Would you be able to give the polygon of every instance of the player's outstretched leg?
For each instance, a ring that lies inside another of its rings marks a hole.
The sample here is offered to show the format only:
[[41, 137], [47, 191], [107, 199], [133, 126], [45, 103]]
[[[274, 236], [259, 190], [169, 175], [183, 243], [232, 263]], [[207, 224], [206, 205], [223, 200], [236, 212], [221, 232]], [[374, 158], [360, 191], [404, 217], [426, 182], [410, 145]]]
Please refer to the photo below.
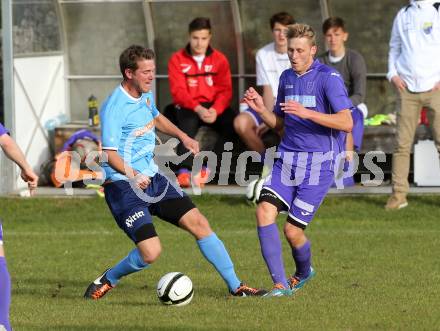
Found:
[[248, 286], [239, 280], [237, 276], [231, 259], [223, 243], [211, 229], [207, 220], [196, 207], [184, 215], [181, 219], [179, 223], [180, 226], [191, 233], [197, 240], [198, 247], [203, 255], [215, 268], [227, 285], [231, 294], [235, 296], [263, 296], [267, 291]]
[[310, 279], [314, 277], [316, 273], [311, 265], [311, 243], [304, 234], [304, 230], [297, 227], [287, 222], [285, 229], [286, 236], [291, 246], [292, 250], [292, 255], [296, 266], [296, 270], [294, 274], [288, 280], [290, 288], [295, 292], [304, 286]]
[[287, 282], [282, 255], [282, 248], [278, 228], [274, 221], [278, 213], [277, 208], [273, 205], [267, 202], [262, 202], [258, 205], [257, 210], [258, 234], [260, 242], [261, 252], [273, 281], [275, 287], [265, 295], [266, 297], [279, 296], [288, 296], [293, 294], [289, 287]]
[[11, 327], [9, 323], [9, 312], [11, 293], [11, 285], [10, 276], [7, 268], [6, 261], [4, 256], [0, 256], [0, 330], [2, 330], [2, 327], [8, 331], [10, 331]]
[[0, 330], [6, 329], [7, 331], [11, 330], [9, 319], [9, 310], [11, 298], [11, 284], [10, 275], [7, 267], [6, 260], [4, 256], [3, 243], [3, 236], [1, 220], [0, 221]]
[[112, 268], [108, 269], [89, 285], [84, 295], [85, 298], [97, 300], [101, 298], [109, 291], [116, 286], [116, 285], [122, 277], [141, 270], [147, 268], [149, 264], [145, 262], [143, 258], [139, 249], [135, 247], [128, 255]]

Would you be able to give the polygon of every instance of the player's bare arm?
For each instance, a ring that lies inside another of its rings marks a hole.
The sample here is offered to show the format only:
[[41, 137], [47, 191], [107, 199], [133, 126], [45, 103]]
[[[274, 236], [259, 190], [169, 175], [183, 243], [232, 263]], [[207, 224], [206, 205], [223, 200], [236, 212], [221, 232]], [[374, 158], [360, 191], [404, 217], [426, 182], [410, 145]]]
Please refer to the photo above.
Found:
[[273, 88], [269, 85], [264, 85], [263, 88], [263, 94], [262, 96], [264, 104], [265, 105], [267, 109], [272, 110], [274, 106], [274, 95], [272, 89]]
[[271, 111], [267, 109], [262, 98], [255, 89], [251, 87], [245, 93], [243, 100], [253, 109], [259, 114], [264, 122], [271, 128], [277, 130], [275, 131], [280, 131], [283, 127], [284, 123], [283, 119], [277, 116]]
[[37, 187], [38, 181], [38, 177], [33, 171], [31, 167], [26, 160], [24, 154], [14, 140], [9, 136], [9, 135], [5, 134], [0, 137], [0, 145], [8, 158], [16, 163], [20, 167], [21, 171], [21, 177], [28, 185], [29, 190], [31, 195], [34, 194]]
[[161, 113], [155, 120], [157, 129], [162, 132], [177, 138], [182, 142], [184, 146], [194, 154], [199, 153], [199, 143], [195, 140], [191, 138], [177, 127], [170, 121], [164, 116]]
[[342, 110], [335, 114], [325, 114], [312, 110], [306, 108], [301, 104], [292, 100], [290, 100], [285, 103], [281, 103], [281, 108], [285, 113], [295, 115], [303, 119], [307, 119], [324, 126], [335, 129], [347, 132], [351, 132], [353, 126], [353, 122], [350, 110], [346, 109]]
[[147, 188], [151, 181], [150, 177], [142, 174], [137, 171], [131, 167], [126, 163], [124, 161], [121, 157], [116, 150], [103, 150], [107, 155], [109, 165], [115, 170], [124, 175], [131, 180], [133, 180], [138, 188], [143, 189]]

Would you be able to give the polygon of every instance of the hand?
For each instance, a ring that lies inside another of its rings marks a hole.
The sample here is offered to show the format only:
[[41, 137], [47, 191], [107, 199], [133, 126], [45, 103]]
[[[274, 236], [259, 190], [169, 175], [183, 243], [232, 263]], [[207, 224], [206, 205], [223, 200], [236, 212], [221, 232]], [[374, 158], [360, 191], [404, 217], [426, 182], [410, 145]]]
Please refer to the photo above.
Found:
[[243, 101], [247, 103], [249, 107], [253, 109], [258, 113], [262, 113], [267, 110], [264, 104], [263, 99], [254, 88], [250, 87], [245, 93], [244, 96]]
[[434, 86], [431, 91], [439, 91], [440, 89], [440, 82], [437, 82]]
[[261, 123], [263, 124], [260, 124], [257, 128], [256, 132], [259, 137], [262, 137], [269, 129], [269, 128], [265, 123]]
[[35, 191], [37, 187], [38, 183], [38, 176], [31, 170], [33, 169], [22, 169], [21, 174], [21, 178], [26, 182], [27, 182], [29, 190], [31, 196], [35, 194]]
[[407, 86], [405, 82], [400, 78], [401, 77], [397, 75], [392, 77], [391, 81], [398, 90], [401, 91], [405, 90], [405, 89]]
[[202, 120], [206, 123], [211, 124], [215, 122], [217, 118], [217, 112], [213, 107], [209, 108], [205, 114], [203, 119]]
[[281, 108], [285, 113], [295, 115], [303, 119], [309, 119], [312, 111], [306, 108], [300, 103], [292, 100], [288, 100], [288, 101], [284, 103], [280, 103]]
[[151, 182], [151, 178], [141, 173], [139, 173], [132, 179], [135, 183], [136, 187], [137, 187], [142, 190], [146, 189], [149, 185]]
[[199, 145], [198, 141], [197, 141], [193, 139], [188, 136], [185, 136], [185, 137], [181, 139], [182, 144], [190, 151], [195, 155], [200, 151]]
[[346, 156], [345, 158], [347, 162], [349, 162], [353, 161], [354, 155], [354, 151], [352, 150], [347, 150], [346, 152]]
[[201, 120], [203, 120], [203, 118], [206, 114], [208, 111], [209, 110], [201, 105], [197, 105], [194, 109], [194, 110]]

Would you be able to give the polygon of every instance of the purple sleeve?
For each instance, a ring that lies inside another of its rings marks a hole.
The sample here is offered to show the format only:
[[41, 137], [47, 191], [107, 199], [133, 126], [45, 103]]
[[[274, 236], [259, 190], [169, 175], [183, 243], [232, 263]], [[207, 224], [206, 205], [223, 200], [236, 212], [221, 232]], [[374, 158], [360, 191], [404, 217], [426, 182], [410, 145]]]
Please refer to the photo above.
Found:
[[9, 134], [9, 132], [0, 122], [0, 136], [4, 135], [5, 134]]
[[284, 81], [284, 74], [281, 74], [279, 81], [278, 92], [276, 102], [274, 106], [274, 113], [279, 117], [284, 118], [284, 113], [281, 109], [280, 103], [284, 103], [285, 94]]
[[331, 106], [332, 111], [335, 113], [345, 109], [350, 109], [354, 106], [348, 96], [346, 88], [340, 74], [336, 72], [330, 72], [325, 83], [325, 92], [328, 100]]

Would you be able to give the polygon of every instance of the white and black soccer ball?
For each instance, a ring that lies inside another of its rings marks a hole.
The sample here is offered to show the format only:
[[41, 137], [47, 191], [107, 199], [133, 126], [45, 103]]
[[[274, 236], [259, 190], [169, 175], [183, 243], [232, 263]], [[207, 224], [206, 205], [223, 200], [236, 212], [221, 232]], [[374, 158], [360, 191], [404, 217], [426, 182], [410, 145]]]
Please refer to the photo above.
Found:
[[190, 303], [192, 299], [194, 294], [193, 287], [191, 279], [187, 276], [180, 272], [171, 272], [164, 275], [159, 281], [157, 285], [157, 295], [159, 299], [163, 304], [167, 305], [182, 306], [186, 305]]
[[247, 201], [251, 203], [256, 204], [260, 196], [261, 191], [266, 178], [259, 178], [250, 182], [247, 187], [246, 193], [246, 197]]

